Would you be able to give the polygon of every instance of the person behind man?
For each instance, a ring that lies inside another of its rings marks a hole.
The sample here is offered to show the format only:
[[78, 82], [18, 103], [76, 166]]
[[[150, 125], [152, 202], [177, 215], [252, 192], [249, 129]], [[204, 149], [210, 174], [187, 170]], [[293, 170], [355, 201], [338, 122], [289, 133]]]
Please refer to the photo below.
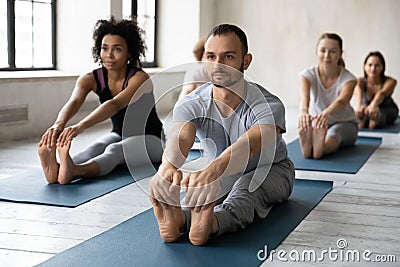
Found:
[[364, 61], [364, 77], [359, 77], [357, 80], [357, 85], [354, 92], [356, 103], [355, 112], [360, 121], [359, 126], [361, 128], [367, 127], [371, 129], [383, 127], [394, 123], [399, 113], [399, 109], [392, 97], [397, 81], [391, 77], [385, 75], [385, 68], [386, 66], [384, 57], [379, 51], [375, 51], [368, 54]]
[[[292, 191], [295, 173], [293, 164], [287, 155], [286, 145], [281, 135], [286, 132], [284, 104], [275, 96], [259, 85], [244, 80], [244, 72], [249, 66], [252, 60], [252, 55], [248, 53], [247, 36], [238, 26], [227, 24], [217, 25], [210, 33], [205, 46], [205, 57], [211, 82], [203, 85], [179, 101], [175, 106], [173, 112], [173, 125], [167, 140], [162, 163], [157, 173], [150, 181], [150, 198], [158, 224], [161, 237], [166, 242], [175, 242], [181, 234], [188, 232], [191, 243], [195, 245], [204, 245], [210, 237], [244, 228], [249, 224], [266, 217], [272, 206], [276, 203], [287, 200]], [[207, 165], [183, 175], [182, 170], [186, 171], [184, 163], [195, 138], [196, 134], [204, 145], [205, 155], [210, 158]], [[180, 191], [182, 187], [186, 194], [180, 205]]]
[[209, 81], [208, 73], [206, 73], [205, 66], [202, 62], [205, 60], [204, 55], [204, 47], [207, 37], [201, 37], [196, 43], [193, 49], [193, 54], [197, 62], [196, 64], [190, 64], [188, 67], [190, 68], [185, 72], [184, 82], [181, 93], [180, 92], [179, 99], [180, 99], [191, 92], [197, 88], [201, 85]]
[[[95, 25], [93, 35], [94, 43], [92, 50], [94, 61], [102, 63], [101, 67], [80, 76], [77, 80], [74, 89], [70, 98], [60, 111], [55, 122], [43, 135], [38, 145], [38, 152], [46, 180], [50, 183], [68, 184], [77, 178], [96, 177], [108, 174], [118, 165], [126, 163], [124, 151], [133, 152], [128, 154], [131, 165], [145, 164], [150, 161], [157, 162], [161, 161], [162, 151], [162, 125], [155, 110], [153, 88], [148, 75], [140, 67], [140, 57], [144, 55], [145, 48], [140, 29], [135, 20], [117, 20], [113, 18], [109, 20], [98, 20]], [[86, 129], [107, 119], [111, 119], [112, 127], [111, 132], [97, 140], [72, 158], [69, 153], [72, 140]], [[90, 92], [96, 93], [101, 103], [94, 111], [74, 125], [65, 126], [79, 110]], [[56, 158], [56, 147], [59, 154], [60, 164]], [[124, 117], [128, 118], [124, 124]], [[142, 156], [146, 153], [148, 158]]]
[[318, 65], [303, 70], [300, 74], [300, 113], [298, 121], [298, 131], [300, 139], [300, 144], [303, 156], [306, 158], [320, 159], [323, 155], [334, 153], [341, 147], [353, 145], [356, 141], [358, 130], [358, 121], [350, 104], [356, 82], [356, 78], [350, 71], [346, 69], [342, 56], [343, 52], [342, 44], [343, 42], [340, 36], [334, 33], [323, 33], [319, 39], [317, 45], [317, 49]]

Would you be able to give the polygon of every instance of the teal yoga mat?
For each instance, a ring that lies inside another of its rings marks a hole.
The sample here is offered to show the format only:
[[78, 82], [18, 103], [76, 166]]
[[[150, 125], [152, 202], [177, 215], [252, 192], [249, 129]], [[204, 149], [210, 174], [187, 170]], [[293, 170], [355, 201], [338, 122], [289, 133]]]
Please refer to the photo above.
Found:
[[385, 133], [400, 133], [400, 116], [399, 116], [394, 123], [395, 124], [385, 126], [381, 128], [372, 129], [364, 128], [360, 128], [359, 131], [364, 132], [375, 132], [380, 133], [378, 132]]
[[[155, 174], [158, 165], [154, 166], [150, 165], [140, 167], [132, 171], [132, 175], [125, 166], [119, 166], [106, 176], [94, 178], [77, 180], [76, 182], [67, 185], [53, 184], [48, 184], [41, 169], [39, 168], [28, 170], [24, 173], [20, 174], [4, 179], [0, 179], [0, 200], [24, 203], [29, 203], [68, 207], [75, 207], [125, 186], [141, 179], [149, 177]], [[188, 160], [193, 160], [201, 156], [201, 151], [197, 150], [193, 150], [189, 153]]]
[[110, 174], [100, 178], [83, 179], [67, 185], [53, 184], [48, 184], [43, 174], [42, 169], [34, 169], [12, 177], [0, 180], [0, 200], [27, 203], [43, 204], [48, 205], [68, 207], [75, 207], [95, 198], [99, 197], [129, 184], [135, 182], [127, 168], [122, 167], [118, 167]]
[[296, 179], [293, 192], [289, 200], [274, 206], [265, 220], [250, 225], [245, 229], [232, 233], [222, 235], [209, 241], [206, 246], [196, 247], [189, 243], [187, 236], [183, 236], [177, 243], [164, 243], [160, 237], [157, 224], [152, 209], [146, 211], [124, 222], [109, 230], [61, 253], [38, 265], [43, 267], [54, 266], [84, 266], [88, 267], [113, 266], [138, 266], [142, 267], [151, 266], [175, 267], [234, 266], [259, 266], [266, 257], [264, 250], [267, 245], [267, 254], [278, 246], [289, 234], [323, 198], [332, 188], [333, 182], [316, 180]]
[[298, 139], [292, 142], [287, 145], [289, 157], [293, 161], [296, 170], [318, 171], [327, 172], [348, 173], [353, 174], [357, 173], [360, 169], [382, 142], [382, 138], [374, 137], [358, 137], [354, 146], [342, 148], [337, 152], [333, 154], [325, 156], [320, 159], [307, 159], [303, 157]]

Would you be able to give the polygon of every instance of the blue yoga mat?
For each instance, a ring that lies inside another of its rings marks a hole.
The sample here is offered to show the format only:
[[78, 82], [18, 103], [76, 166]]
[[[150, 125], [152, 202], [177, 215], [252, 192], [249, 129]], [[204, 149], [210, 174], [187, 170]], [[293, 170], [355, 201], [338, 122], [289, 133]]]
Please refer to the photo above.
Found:
[[328, 172], [347, 173], [356, 174], [376, 149], [382, 143], [382, 138], [374, 137], [358, 137], [354, 146], [342, 148], [334, 154], [327, 155], [320, 159], [307, 159], [303, 157], [298, 139], [292, 142], [287, 145], [289, 157], [293, 161], [296, 170], [302, 170]]
[[[0, 200], [24, 203], [30, 203], [68, 207], [75, 207], [137, 181], [155, 174], [158, 165], [154, 166], [150, 165], [140, 167], [132, 171], [132, 175], [125, 166], [120, 166], [115, 169], [109, 174], [102, 177], [86, 179], [81, 179], [68, 185], [52, 184], [48, 184], [44, 176], [42, 169], [37, 168], [29, 170], [25, 173], [16, 175], [5, 179], [0, 179]], [[193, 160], [201, 156], [201, 151], [197, 150], [193, 150], [189, 152], [188, 160]]]
[[16, 202], [41, 204], [68, 207], [75, 207], [95, 198], [96, 198], [134, 182], [134, 181], [127, 168], [116, 168], [113, 172], [106, 176], [100, 178], [82, 179], [71, 184], [66, 185], [54, 184], [48, 184], [43, 174], [42, 169], [38, 169], [30, 170], [25, 173], [5, 179], [0, 179], [0, 200], [4, 200]]
[[396, 120], [394, 124], [390, 125], [388, 125], [382, 128], [372, 129], [364, 128], [360, 128], [359, 131], [364, 132], [374, 132], [391, 133], [400, 133], [400, 115]]
[[152, 208], [132, 218], [101, 234], [90, 239], [51, 258], [38, 266], [84, 266], [88, 267], [111, 266], [138, 266], [142, 267], [151, 266], [175, 267], [234, 266], [258, 266], [267, 257], [263, 252], [259, 253], [261, 260], [256, 255], [267, 246], [267, 253], [276, 248], [322, 199], [332, 188], [332, 181], [325, 181], [296, 179], [293, 193], [288, 201], [274, 206], [265, 220], [249, 225], [246, 229], [231, 233], [222, 235], [209, 241], [206, 246], [193, 246], [188, 240], [187, 236], [183, 236], [177, 243], [164, 243], [160, 237], [156, 220]]

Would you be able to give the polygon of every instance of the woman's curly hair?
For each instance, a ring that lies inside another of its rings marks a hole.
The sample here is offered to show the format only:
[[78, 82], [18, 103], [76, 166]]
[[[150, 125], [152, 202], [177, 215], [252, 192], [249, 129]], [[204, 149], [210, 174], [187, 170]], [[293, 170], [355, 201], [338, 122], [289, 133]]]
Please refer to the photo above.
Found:
[[113, 17], [109, 20], [98, 20], [94, 26], [93, 35], [94, 44], [92, 48], [92, 54], [95, 63], [101, 61], [100, 53], [102, 41], [104, 36], [108, 34], [121, 36], [127, 43], [128, 51], [131, 56], [129, 60], [129, 65], [140, 67], [141, 63], [140, 61], [145, 55], [146, 46], [143, 40], [144, 31], [138, 26], [136, 18], [128, 19], [117, 20]]

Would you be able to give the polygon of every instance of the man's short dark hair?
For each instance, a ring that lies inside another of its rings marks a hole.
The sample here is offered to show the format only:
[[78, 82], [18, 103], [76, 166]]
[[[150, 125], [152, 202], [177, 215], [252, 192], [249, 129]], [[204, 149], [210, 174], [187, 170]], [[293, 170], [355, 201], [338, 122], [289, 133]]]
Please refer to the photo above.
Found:
[[220, 24], [212, 29], [208, 36], [208, 37], [213, 36], [217, 36], [226, 34], [230, 33], [234, 33], [240, 40], [242, 45], [242, 48], [243, 56], [248, 53], [248, 46], [246, 34], [238, 26], [230, 24]]

